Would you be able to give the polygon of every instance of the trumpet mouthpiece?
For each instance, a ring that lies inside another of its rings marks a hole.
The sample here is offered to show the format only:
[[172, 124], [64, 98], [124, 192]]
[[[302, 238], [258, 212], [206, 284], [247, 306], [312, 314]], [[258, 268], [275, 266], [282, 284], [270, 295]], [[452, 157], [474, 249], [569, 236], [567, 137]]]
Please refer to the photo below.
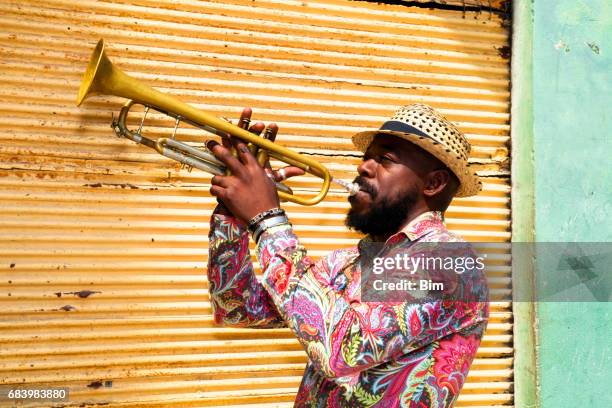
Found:
[[349, 182], [344, 180], [336, 179], [332, 179], [332, 181], [344, 188], [344, 189], [348, 191], [349, 195], [352, 196], [356, 194], [359, 190], [359, 186], [357, 183]]

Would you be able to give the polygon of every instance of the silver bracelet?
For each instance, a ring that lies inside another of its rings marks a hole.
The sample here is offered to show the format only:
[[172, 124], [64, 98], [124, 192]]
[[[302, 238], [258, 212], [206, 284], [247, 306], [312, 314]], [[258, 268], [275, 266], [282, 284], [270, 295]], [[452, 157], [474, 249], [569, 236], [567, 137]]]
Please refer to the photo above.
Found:
[[263, 233], [270, 228], [286, 224], [290, 224], [288, 219], [285, 215], [277, 216], [261, 220], [254, 229], [253, 234], [253, 238], [256, 244], [258, 243], [259, 239]]
[[264, 219], [280, 215], [284, 215], [285, 213], [283, 209], [276, 207], [278, 208], [273, 208], [269, 210], [261, 212], [249, 220], [247, 224], [249, 230], [253, 231], [256, 227], [258, 223]]

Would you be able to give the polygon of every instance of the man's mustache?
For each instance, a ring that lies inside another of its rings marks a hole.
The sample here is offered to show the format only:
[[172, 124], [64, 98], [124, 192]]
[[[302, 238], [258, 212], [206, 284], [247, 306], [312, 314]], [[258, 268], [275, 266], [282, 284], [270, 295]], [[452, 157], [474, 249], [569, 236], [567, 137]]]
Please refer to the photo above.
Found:
[[364, 177], [360, 176], [357, 176], [352, 182], [357, 183], [361, 190], [362, 190], [366, 192], [371, 195], [372, 198], [375, 198], [378, 194], [378, 193], [377, 189], [366, 181]]

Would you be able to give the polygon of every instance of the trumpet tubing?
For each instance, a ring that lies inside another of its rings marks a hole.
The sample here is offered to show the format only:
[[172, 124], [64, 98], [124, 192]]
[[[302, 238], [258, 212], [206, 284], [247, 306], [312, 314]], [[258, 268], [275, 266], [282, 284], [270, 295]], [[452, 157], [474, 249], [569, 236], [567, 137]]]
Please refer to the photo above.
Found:
[[154, 141], [141, 135], [142, 124], [137, 132], [130, 131], [126, 125], [127, 116], [131, 107], [135, 104], [142, 104], [145, 108], [145, 113], [150, 108], [170, 116], [176, 119], [175, 132], [181, 120], [218, 135], [229, 135], [242, 139], [256, 152], [260, 163], [265, 162], [268, 156], [300, 168], [306, 172], [322, 179], [321, 189], [316, 196], [309, 198], [294, 195], [288, 187], [277, 182], [278, 195], [281, 199], [304, 205], [313, 205], [321, 201], [326, 195], [333, 180], [354, 195], [359, 188], [353, 183], [333, 179], [327, 168], [315, 160], [286, 148], [277, 145], [271, 141], [253, 134], [220, 118], [189, 105], [172, 96], [156, 90], [131, 77], [113, 65], [104, 52], [104, 42], [101, 38], [92, 54], [77, 96], [77, 106], [81, 105], [88, 97], [96, 95], [112, 95], [130, 99], [122, 109], [117, 120], [112, 126], [118, 134], [154, 149], [163, 155], [187, 165], [214, 174], [224, 174], [225, 166], [210, 153], [170, 138], [164, 138]]

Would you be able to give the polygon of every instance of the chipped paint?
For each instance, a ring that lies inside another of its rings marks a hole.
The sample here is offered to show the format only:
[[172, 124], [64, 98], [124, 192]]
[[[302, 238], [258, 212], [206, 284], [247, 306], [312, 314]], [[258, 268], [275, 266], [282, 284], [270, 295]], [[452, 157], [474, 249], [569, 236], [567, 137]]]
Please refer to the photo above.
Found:
[[553, 46], [558, 50], [562, 50], [566, 52], [570, 52], [570, 48], [569, 45], [562, 40], [560, 40]]
[[103, 387], [103, 382], [101, 381], [94, 381], [90, 383], [86, 386], [89, 388], [97, 389]]
[[598, 45], [594, 42], [586, 42], [587, 45], [595, 54], [599, 55], [600, 53], [600, 49]]
[[511, 55], [511, 47], [509, 46], [503, 46], [498, 48], [497, 49], [499, 54], [502, 58], [506, 59], [510, 59]]
[[102, 293], [103, 292], [99, 291], [81, 290], [83, 291], [73, 292], [60, 292], [56, 293], [55, 292], [56, 296], [61, 297], [62, 293], [64, 295], [72, 295], [76, 296], [80, 298], [87, 298], [90, 296], [94, 294]]

